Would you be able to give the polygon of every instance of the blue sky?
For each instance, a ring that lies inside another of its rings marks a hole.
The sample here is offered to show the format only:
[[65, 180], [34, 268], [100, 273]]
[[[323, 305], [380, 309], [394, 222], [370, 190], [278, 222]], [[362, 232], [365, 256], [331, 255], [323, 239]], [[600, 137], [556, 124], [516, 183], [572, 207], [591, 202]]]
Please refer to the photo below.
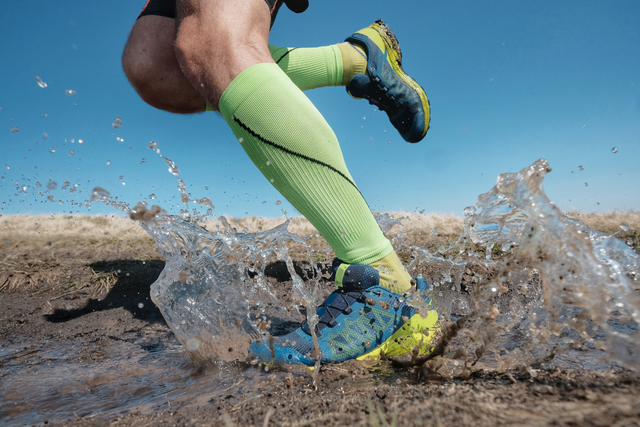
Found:
[[[517, 171], [540, 158], [546, 158], [554, 171], [546, 177], [544, 190], [562, 210], [603, 211], [640, 209], [640, 25], [640, 1], [604, 1], [357, 1], [312, 1], [307, 12], [297, 16], [283, 7], [272, 32], [271, 43], [283, 46], [319, 46], [338, 42], [381, 17], [391, 26], [401, 43], [405, 70], [425, 88], [432, 105], [431, 130], [420, 144], [405, 144], [384, 115], [366, 102], [352, 100], [341, 87], [306, 92], [336, 131], [350, 171], [374, 211], [414, 211], [458, 214], [494, 185], [497, 174]], [[175, 161], [193, 198], [209, 197], [216, 207], [214, 214], [280, 216], [282, 207], [292, 214], [296, 211], [276, 192], [251, 163], [221, 117], [211, 113], [182, 117], [153, 109], [139, 99], [121, 71], [120, 56], [129, 31], [145, 1], [113, 0], [102, 2], [71, 0], [60, 2], [33, 0], [4, 3], [0, 21], [2, 41], [0, 68], [0, 214], [25, 213], [117, 213], [114, 209], [95, 204], [90, 211], [71, 204], [85, 200], [96, 185], [132, 205], [141, 200], [156, 203], [174, 214], [182, 208], [175, 178], [158, 155], [147, 148], [149, 141], [156, 141], [163, 155]], [[50, 178], [58, 184], [58, 188], [39, 195]], [[124, 125], [116, 130], [111, 125], [116, 117], [121, 117]], [[36, 84], [36, 75], [48, 84], [45, 89]], [[50, 195], [62, 204], [45, 200]], [[65, 179], [72, 185], [63, 191]]]

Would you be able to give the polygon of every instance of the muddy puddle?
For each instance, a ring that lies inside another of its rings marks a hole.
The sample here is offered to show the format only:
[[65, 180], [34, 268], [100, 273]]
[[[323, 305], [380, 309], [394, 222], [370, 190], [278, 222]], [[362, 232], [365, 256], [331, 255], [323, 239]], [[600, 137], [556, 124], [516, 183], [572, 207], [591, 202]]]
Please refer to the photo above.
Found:
[[[295, 328], [331, 292], [326, 263], [308, 261], [327, 257], [311, 243], [312, 237], [302, 237], [288, 231], [288, 221], [272, 230], [242, 231], [222, 218], [214, 231], [201, 225], [204, 218], [192, 205], [211, 206], [208, 200], [191, 200], [174, 162], [162, 157], [177, 181], [185, 208], [180, 216], [167, 215], [161, 208], [140, 204], [133, 208], [111, 198], [107, 191], [97, 187], [88, 203], [101, 202], [130, 214], [152, 236], [165, 263], [149, 280], [135, 282], [137, 294], [122, 286], [101, 303], [87, 291], [62, 298], [42, 296], [23, 302], [16, 293], [3, 297], [5, 306], [17, 305], [6, 321], [0, 357], [0, 417], [5, 425], [18, 425], [122, 419], [124, 424], [157, 416], [187, 416], [177, 424], [194, 424], [197, 415], [215, 416], [232, 426], [231, 418], [247, 421], [249, 405], [261, 418], [252, 422], [266, 425], [279, 406], [290, 405], [289, 415], [306, 414], [313, 399], [346, 397], [384, 400], [389, 386], [396, 393], [429, 393], [429, 387], [448, 387], [505, 375], [515, 383], [512, 372], [528, 379], [547, 378], [555, 372], [575, 372], [586, 376], [625, 372], [633, 376], [640, 368], [640, 259], [633, 246], [564, 215], [544, 194], [541, 182], [551, 169], [543, 159], [517, 173], [500, 175], [495, 186], [464, 211], [464, 232], [456, 239], [432, 250], [417, 245], [405, 231], [410, 218], [381, 216], [377, 219], [384, 233], [393, 233], [392, 242], [412, 275], [424, 277], [429, 283], [428, 298], [417, 303], [437, 307], [442, 331], [425, 358], [391, 358], [373, 364], [353, 361], [314, 369], [293, 365], [264, 365], [247, 352], [250, 342]], [[272, 269], [277, 263], [285, 279], [275, 281]], [[432, 410], [427, 416], [438, 425], [439, 415]], [[363, 413], [384, 415], [365, 408]], [[18, 310], [30, 313], [18, 319]], [[258, 407], [268, 402], [277, 408]], [[297, 251], [292, 257], [291, 246], [297, 244]], [[629, 383], [638, 392], [636, 379]]]

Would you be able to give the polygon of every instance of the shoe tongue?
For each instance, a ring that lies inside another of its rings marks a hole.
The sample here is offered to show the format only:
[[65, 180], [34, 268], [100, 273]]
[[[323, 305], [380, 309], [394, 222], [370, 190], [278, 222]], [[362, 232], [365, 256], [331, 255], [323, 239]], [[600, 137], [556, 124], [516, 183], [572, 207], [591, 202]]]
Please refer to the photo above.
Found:
[[[377, 270], [367, 265], [349, 265], [344, 271], [341, 278], [341, 287], [344, 292], [361, 291], [377, 285], [379, 284], [379, 274]], [[337, 264], [339, 265], [334, 267], [334, 280], [336, 279], [336, 275], [340, 274], [338, 271], [341, 265], [344, 266], [347, 264]]]

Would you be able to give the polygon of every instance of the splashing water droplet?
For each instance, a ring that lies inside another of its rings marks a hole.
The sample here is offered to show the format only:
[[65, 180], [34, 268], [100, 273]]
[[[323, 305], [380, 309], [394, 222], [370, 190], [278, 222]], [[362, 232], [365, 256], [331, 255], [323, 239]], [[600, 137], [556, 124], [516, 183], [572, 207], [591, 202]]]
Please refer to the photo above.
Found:
[[438, 236], [438, 234], [432, 227], [431, 232], [434, 236]]
[[271, 161], [269, 159], [266, 163], [266, 165], [271, 165]]
[[618, 148], [617, 147], [613, 147], [611, 151], [611, 152], [615, 154], [616, 153], [618, 152]]
[[110, 198], [110, 194], [107, 190], [100, 187], [95, 187], [92, 191], [92, 193], [90, 197], [90, 201], [106, 201]]
[[44, 140], [48, 139], [48, 134], [47, 133], [43, 133], [43, 139], [46, 139]]
[[585, 170], [584, 169], [584, 167], [585, 166], [582, 165], [578, 166], [578, 170], [581, 171]]
[[153, 193], [148, 196], [148, 198], [153, 200], [156, 199], [156, 195]]
[[624, 223], [620, 224], [620, 228], [624, 231], [629, 231], [630, 229], [630, 225], [627, 223], [622, 222]]
[[157, 150], [157, 143], [153, 141], [151, 141], [150, 143], [149, 141], [148, 148], [152, 150]]
[[121, 175], [120, 174], [119, 179], [123, 179], [124, 177], [125, 176]]
[[74, 90], [73, 90], [70, 89], [65, 91], [66, 95], [70, 96], [73, 95], [77, 94], [78, 93]]
[[142, 158], [140, 164], [142, 164], [146, 162], [146, 158]]
[[274, 179], [273, 178], [269, 180], [271, 181], [269, 182], [274, 183]]
[[27, 186], [23, 184], [21, 188], [23, 192], [25, 192], [26, 194]]
[[162, 157], [163, 161], [169, 166], [168, 171], [174, 175], [174, 176], [178, 176], [180, 172], [180, 170], [174, 162], [170, 159], [166, 157]]
[[51, 152], [49, 153], [55, 153], [56, 151], [56, 147], [58, 146], [56, 146], [52, 147], [49, 151]]
[[241, 143], [245, 142], [243, 141], [245, 140], [241, 137], [237, 140]]
[[73, 156], [75, 153], [75, 151], [74, 150], [70, 150], [69, 152], [69, 156]]
[[84, 144], [84, 141], [81, 139], [79, 139], [78, 142], [81, 146], [82, 145]]
[[585, 186], [588, 186], [588, 182], [585, 182]]
[[122, 126], [123, 122], [121, 117], [116, 117], [112, 124], [113, 128], [120, 128]]
[[109, 159], [106, 163], [107, 166], [111, 165], [111, 161]]
[[123, 138], [119, 137], [116, 138], [118, 142], [122, 142], [125, 140]]
[[129, 145], [129, 149], [132, 149], [134, 147], [131, 145]]
[[280, 205], [282, 202], [279, 200], [278, 199], [275, 203], [275, 205]]
[[15, 134], [19, 132], [20, 130], [19, 128], [14, 126], [15, 127], [11, 127], [10, 130], [11, 132]]
[[50, 181], [52, 182], [47, 183], [46, 187], [48, 188], [46, 189], [52, 190], [57, 188], [57, 183], [54, 181]]
[[39, 76], [35, 76], [35, 80], [36, 80], [38, 85], [42, 88], [46, 88], [48, 86]]

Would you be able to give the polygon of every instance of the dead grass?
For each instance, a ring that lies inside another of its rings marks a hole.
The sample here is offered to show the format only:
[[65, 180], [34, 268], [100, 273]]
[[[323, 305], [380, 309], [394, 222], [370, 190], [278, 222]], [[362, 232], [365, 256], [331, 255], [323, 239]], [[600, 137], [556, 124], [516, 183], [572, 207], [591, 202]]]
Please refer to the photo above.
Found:
[[[68, 266], [86, 265], [93, 260], [138, 259], [159, 259], [153, 240], [136, 222], [126, 218], [113, 216], [27, 215], [0, 216], [0, 245], [0, 289], [15, 289], [21, 286], [31, 288], [71, 280], [68, 276]], [[392, 238], [403, 232], [406, 243], [431, 250], [453, 243], [462, 232], [462, 218], [454, 215], [442, 215], [434, 214], [422, 215], [400, 212], [388, 214], [395, 219], [402, 218], [402, 226], [394, 226], [387, 235]], [[640, 211], [632, 212], [613, 212], [602, 214], [571, 212], [567, 216], [580, 219], [592, 228], [611, 234], [636, 247], [640, 246]], [[314, 237], [318, 231], [302, 216], [291, 219], [288, 230], [303, 237], [310, 237], [309, 242], [315, 251], [315, 259], [308, 260], [305, 248], [291, 244], [290, 249], [293, 259], [328, 263], [334, 255], [322, 237]], [[228, 222], [240, 232], [246, 228], [248, 232], [270, 229], [285, 222], [285, 218], [246, 217], [242, 218], [227, 218]], [[95, 279], [101, 283], [101, 287], [107, 289], [115, 279], [111, 277], [99, 277], [94, 273]], [[217, 220], [205, 222], [208, 230], [214, 230], [222, 224]]]

